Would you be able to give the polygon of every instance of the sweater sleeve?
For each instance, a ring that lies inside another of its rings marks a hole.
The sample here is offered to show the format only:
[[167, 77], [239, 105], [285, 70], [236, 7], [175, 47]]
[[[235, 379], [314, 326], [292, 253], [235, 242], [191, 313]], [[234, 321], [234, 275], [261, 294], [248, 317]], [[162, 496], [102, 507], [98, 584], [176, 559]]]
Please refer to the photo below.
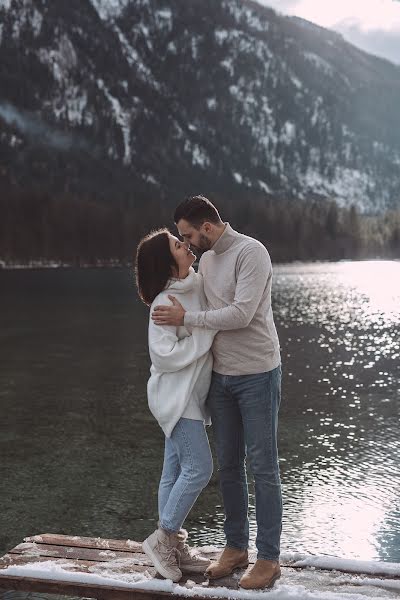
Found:
[[190, 311], [185, 312], [184, 322], [185, 326], [195, 328], [207, 328], [211, 330], [229, 330], [247, 327], [254, 316], [262, 297], [268, 281], [272, 274], [271, 260], [267, 251], [262, 245], [251, 245], [239, 256], [237, 283], [233, 303], [223, 308], [196, 312]]
[[153, 365], [157, 371], [166, 373], [178, 371], [186, 367], [208, 352], [211, 347], [215, 332], [204, 330], [197, 328], [193, 331], [192, 335], [179, 339], [177, 335], [175, 326], [164, 326], [156, 325], [150, 318], [149, 325], [149, 353]]

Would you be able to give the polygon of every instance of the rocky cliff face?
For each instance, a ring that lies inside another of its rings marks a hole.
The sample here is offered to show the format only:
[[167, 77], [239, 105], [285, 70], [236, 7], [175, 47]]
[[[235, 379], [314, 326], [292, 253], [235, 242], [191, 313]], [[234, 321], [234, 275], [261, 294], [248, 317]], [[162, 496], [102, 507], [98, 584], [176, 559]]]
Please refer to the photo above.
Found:
[[305, 199], [317, 196], [333, 198], [346, 205], [355, 204], [365, 211], [379, 211], [400, 204], [400, 68], [363, 52], [345, 42], [341, 36], [300, 19], [278, 16], [274, 11], [245, 0], [71, 0], [0, 0], [0, 176], [17, 185], [41, 184], [53, 189], [100, 195], [124, 194], [134, 189], [136, 194], [154, 197], [211, 190], [237, 194], [242, 189], [259, 194]]

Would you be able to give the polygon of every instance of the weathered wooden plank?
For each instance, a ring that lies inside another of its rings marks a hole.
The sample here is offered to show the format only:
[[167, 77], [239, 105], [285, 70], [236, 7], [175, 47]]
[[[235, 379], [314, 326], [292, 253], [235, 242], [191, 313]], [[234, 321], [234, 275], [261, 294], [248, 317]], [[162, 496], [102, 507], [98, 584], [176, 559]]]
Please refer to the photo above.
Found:
[[21, 554], [33, 556], [41, 556], [74, 559], [100, 561], [106, 562], [112, 560], [123, 558], [127, 558], [131, 559], [139, 564], [152, 565], [148, 558], [145, 554], [136, 552], [135, 553], [122, 551], [103, 550], [98, 548], [93, 548], [61, 546], [48, 544], [42, 544], [31, 542], [23, 542], [8, 552], [11, 554]]
[[23, 538], [25, 542], [34, 542], [53, 545], [60, 545], [72, 547], [96, 548], [106, 550], [115, 550], [129, 552], [142, 552], [142, 546], [140, 542], [129, 540], [121, 540], [76, 536], [71, 536], [60, 534], [51, 534], [47, 533], [45, 534], [35, 535]]
[[16, 565], [20, 564], [25, 565], [37, 562], [44, 562], [49, 559], [46, 557], [40, 557], [42, 556], [36, 557], [19, 555], [15, 554], [11, 554], [7, 553], [0, 558], [0, 569], [3, 569], [7, 567], [12, 565]]
[[[65, 559], [41, 556], [35, 557], [27, 555], [9, 554], [9, 553], [0, 558], [0, 577], [1, 575], [1, 570], [11, 566], [22, 565], [27, 566], [39, 562], [43, 562], [50, 561], [61, 565], [68, 571], [94, 572], [95, 570], [99, 575], [103, 569], [111, 570], [103, 560], [98, 562], [76, 559], [69, 559], [67, 563]], [[130, 559], [120, 560], [114, 568], [116, 576], [119, 573], [129, 573], [134, 572], [141, 573], [147, 571], [151, 576], [156, 576], [156, 571], [153, 566], [136, 564]]]
[[[60, 534], [41, 534], [23, 538], [25, 543], [34, 542], [40, 544], [45, 544], [62, 546], [86, 548], [95, 548], [103, 550], [108, 550], [121, 552], [142, 553], [142, 544], [133, 540], [123, 540], [96, 538], [79, 536], [71, 536]], [[213, 552], [207, 552], [206, 556], [212, 559], [222, 551], [222, 547], [220, 550]], [[201, 552], [201, 546], [197, 549]]]
[[[94, 584], [55, 580], [41, 578], [38, 572], [38, 577], [31, 577], [1, 574], [1, 570], [9, 566], [20, 565], [28, 566], [37, 562], [51, 561], [61, 565], [68, 571], [96, 574], [102, 576], [102, 570], [107, 569], [107, 563], [79, 560], [68, 560], [66, 565], [65, 559], [51, 558], [42, 556], [37, 557], [15, 554], [7, 554], [0, 559], [0, 589], [47, 593], [89, 597], [93, 597], [99, 600], [165, 600], [165, 596], [172, 596], [167, 592], [153, 592], [149, 590], [144, 590], [120, 587], [114, 585]], [[146, 571], [155, 578], [157, 573], [154, 568], [142, 565], [133, 565], [131, 560], [125, 559], [115, 568], [115, 577], [123, 573], [142, 572]], [[203, 576], [194, 574], [183, 577], [180, 583], [183, 585], [189, 580], [199, 584], [205, 580]], [[125, 562], [126, 566], [121, 563]]]
[[[56, 580], [42, 579], [32, 579], [24, 577], [4, 577], [0, 576], [0, 589], [14, 590], [78, 596], [88, 598], [96, 598], [96, 600], [163, 600], [167, 597], [172, 595], [168, 592], [156, 592], [148, 590], [136, 590], [127, 588], [111, 586], [104, 587], [100, 585], [74, 582], [61, 582]], [[209, 598], [200, 596], [196, 596], [196, 600], [209, 600]]]

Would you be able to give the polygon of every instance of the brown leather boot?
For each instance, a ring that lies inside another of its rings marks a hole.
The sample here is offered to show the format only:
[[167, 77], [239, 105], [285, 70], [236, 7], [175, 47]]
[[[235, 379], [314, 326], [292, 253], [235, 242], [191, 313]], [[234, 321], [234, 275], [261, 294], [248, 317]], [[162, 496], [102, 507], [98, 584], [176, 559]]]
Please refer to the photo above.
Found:
[[228, 575], [232, 573], [235, 568], [245, 568], [249, 565], [248, 556], [248, 551], [227, 547], [225, 547], [220, 557], [209, 565], [205, 572], [205, 576], [211, 579], [217, 579]]
[[256, 563], [243, 575], [239, 582], [239, 587], [246, 589], [257, 589], [270, 588], [281, 575], [280, 565], [278, 561], [267, 560], [261, 559], [257, 559]]

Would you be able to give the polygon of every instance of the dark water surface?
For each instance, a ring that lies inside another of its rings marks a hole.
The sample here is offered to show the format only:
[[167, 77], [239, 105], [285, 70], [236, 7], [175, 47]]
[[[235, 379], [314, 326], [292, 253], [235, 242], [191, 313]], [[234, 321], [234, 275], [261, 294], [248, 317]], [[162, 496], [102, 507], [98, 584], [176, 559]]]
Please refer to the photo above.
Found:
[[[147, 310], [136, 297], [131, 273], [127, 269], [93, 270], [64, 269], [0, 271], [0, 549], [2, 554], [28, 535], [50, 532], [140, 540], [154, 528], [157, 518], [157, 485], [162, 462], [163, 436], [147, 409], [146, 388], [149, 364], [147, 350]], [[280, 421], [280, 449], [284, 504], [283, 550], [400, 562], [400, 262], [365, 262], [276, 266], [273, 301], [283, 360], [283, 397]], [[223, 545], [223, 512], [215, 475], [186, 522], [193, 542]], [[254, 491], [251, 487], [251, 533], [255, 539]]]

